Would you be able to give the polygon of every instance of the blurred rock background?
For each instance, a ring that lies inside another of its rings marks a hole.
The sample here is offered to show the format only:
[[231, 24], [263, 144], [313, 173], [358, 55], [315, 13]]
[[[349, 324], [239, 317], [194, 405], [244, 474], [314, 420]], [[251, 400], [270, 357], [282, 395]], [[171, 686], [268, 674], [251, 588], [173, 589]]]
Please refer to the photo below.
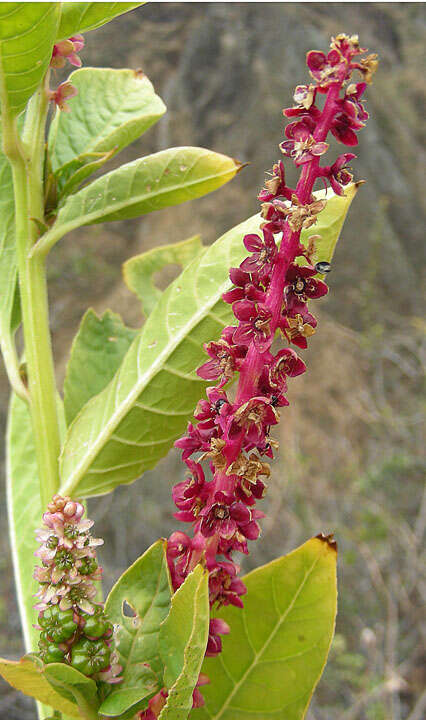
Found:
[[[329, 296], [318, 304], [319, 331], [305, 356], [310, 371], [290, 385], [291, 406], [282, 413], [280, 458], [275, 462], [261, 538], [245, 564], [245, 570], [286, 552], [320, 531], [335, 532], [339, 545], [340, 598], [337, 631], [329, 663], [309, 711], [309, 720], [422, 720], [426, 707], [424, 656], [422, 652], [422, 574], [421, 546], [426, 517], [422, 478], [422, 342], [424, 338], [422, 295], [424, 192], [424, 79], [425, 11], [422, 3], [157, 3], [153, 2], [86, 36], [84, 65], [143, 68], [168, 106], [168, 114], [138, 142], [120, 155], [120, 162], [174, 145], [202, 145], [252, 163], [230, 185], [206, 198], [135, 221], [91, 227], [72, 233], [53, 251], [49, 266], [54, 350], [61, 382], [72, 338], [87, 307], [119, 311], [131, 326], [140, 323], [138, 303], [121, 282], [121, 265], [125, 259], [148, 248], [201, 233], [206, 244], [257, 210], [256, 194], [262, 184], [265, 170], [278, 158], [283, 125], [281, 108], [291, 103], [293, 85], [306, 82], [305, 53], [310, 48], [326, 50], [330, 36], [339, 32], [358, 33], [362, 44], [379, 53], [381, 64], [368, 95], [369, 125], [361, 134], [355, 177], [367, 179], [351, 210], [332, 267]], [[97, 530], [107, 540], [101, 554], [107, 588], [152, 541], [174, 529], [170, 488], [184, 473], [176, 452], [134, 484], [89, 504]], [[3, 484], [0, 491], [0, 655], [16, 658], [22, 650], [7, 537]], [[33, 720], [36, 714], [31, 702], [0, 684], [0, 719]], [[2, 370], [0, 381], [0, 424], [4, 432], [9, 388]]]

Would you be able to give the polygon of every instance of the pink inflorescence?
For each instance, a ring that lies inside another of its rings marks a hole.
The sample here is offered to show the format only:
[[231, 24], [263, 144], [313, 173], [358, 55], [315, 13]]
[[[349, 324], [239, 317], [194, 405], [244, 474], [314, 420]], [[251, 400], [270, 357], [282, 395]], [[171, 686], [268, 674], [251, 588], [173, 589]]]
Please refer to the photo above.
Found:
[[113, 627], [105, 617], [102, 603], [96, 601], [97, 590], [95, 583], [101, 579], [102, 570], [97, 563], [96, 548], [103, 544], [103, 540], [92, 537], [90, 531], [93, 521], [84, 517], [84, 507], [81, 503], [55, 494], [43, 515], [43, 527], [35, 531], [39, 546], [35, 553], [42, 563], [34, 569], [34, 577], [41, 587], [36, 594], [38, 601], [33, 607], [39, 611], [37, 628], [41, 630], [39, 643], [40, 655], [44, 662], [61, 662], [72, 665], [91, 677], [110, 684], [120, 682], [121, 667], [118, 663], [114, 648]]
[[[283, 161], [276, 162], [259, 196], [263, 221], [259, 234], [245, 235], [243, 242], [250, 255], [236, 268], [231, 268], [230, 277], [234, 287], [222, 297], [232, 307], [237, 323], [223, 331], [220, 339], [204, 346], [209, 359], [197, 372], [201, 378], [217, 383], [197, 405], [194, 423], [189, 423], [186, 434], [175, 443], [188, 469], [188, 477], [174, 487], [173, 498], [178, 510], [174, 517], [193, 526], [192, 536], [179, 530], [173, 533], [168, 542], [168, 560], [174, 588], [178, 588], [198, 563], [203, 561], [209, 570], [210, 606], [234, 605], [241, 608], [246, 588], [238, 576], [239, 568], [233, 559], [234, 550], [248, 554], [248, 541], [256, 540], [260, 533], [259, 521], [264, 515], [255, 505], [265, 494], [270, 469], [267, 460], [273, 458], [277, 443], [270, 438], [270, 429], [279, 422], [279, 408], [289, 405], [286, 396], [288, 379], [304, 372], [306, 367], [293, 348], [286, 347], [273, 353], [271, 346], [277, 330], [292, 345], [306, 349], [308, 339], [315, 331], [317, 321], [308, 309], [308, 301], [324, 296], [328, 290], [313, 263], [316, 236], [311, 236], [308, 248], [300, 243], [300, 231], [313, 226], [327, 202], [312, 195], [315, 183], [329, 184], [335, 193], [342, 195], [352, 176], [347, 163], [355, 157], [352, 153], [341, 154], [332, 165], [320, 165], [320, 159], [328, 150], [327, 137], [330, 132], [344, 145], [357, 145], [357, 132], [363, 127], [368, 116], [360, 100], [377, 64], [376, 55], [358, 59], [365, 50], [359, 47], [358, 37], [342, 35], [333, 38], [328, 54], [311, 50], [306, 57], [313, 83], [296, 87], [293, 107], [283, 110], [284, 116], [291, 119], [285, 130], [286, 140], [279, 146], [284, 156], [291, 158], [301, 173], [295, 190], [286, 185]], [[211, 619], [206, 656], [214, 656], [222, 651], [221, 636], [230, 632], [224, 620]], [[225, 387], [237, 372], [239, 376], [235, 399], [228, 397]], [[353, 70], [360, 71], [362, 82], [349, 83]], [[154, 708], [158, 698], [141, 718], [156, 718]], [[194, 698], [195, 707], [203, 701], [198, 689]], [[322, 110], [316, 103], [324, 95]], [[282, 238], [278, 247], [277, 236]]]

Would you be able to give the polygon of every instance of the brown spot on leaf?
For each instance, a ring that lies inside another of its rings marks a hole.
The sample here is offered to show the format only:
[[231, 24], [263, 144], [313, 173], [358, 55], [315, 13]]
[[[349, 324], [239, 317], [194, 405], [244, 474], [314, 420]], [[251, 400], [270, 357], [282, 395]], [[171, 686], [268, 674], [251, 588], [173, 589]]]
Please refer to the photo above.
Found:
[[334, 534], [332, 533], [328, 535], [322, 534], [324, 533], [320, 533], [315, 537], [318, 539], [328, 544], [328, 546], [332, 549], [337, 553], [338, 547], [337, 548], [337, 543], [334, 539]]

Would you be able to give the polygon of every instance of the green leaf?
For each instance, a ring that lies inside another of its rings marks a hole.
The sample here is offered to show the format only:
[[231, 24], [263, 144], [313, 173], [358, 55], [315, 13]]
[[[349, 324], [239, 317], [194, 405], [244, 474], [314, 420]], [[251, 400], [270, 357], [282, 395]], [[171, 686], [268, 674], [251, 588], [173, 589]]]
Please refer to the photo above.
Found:
[[[341, 197], [334, 194], [331, 190], [325, 191], [319, 191], [314, 194], [316, 198], [327, 198], [327, 203], [325, 208], [318, 216], [317, 223], [307, 230], [303, 231], [301, 238], [303, 243], [307, 246], [311, 236], [319, 235], [320, 237], [315, 243], [316, 250], [315, 255], [314, 262], [326, 261], [330, 263], [333, 257], [336, 246], [348, 211], [352, 201], [363, 182], [360, 182], [351, 184], [345, 188], [345, 196]], [[325, 276], [318, 273], [320, 278]]]
[[57, 176], [62, 192], [66, 194], [114, 155], [139, 137], [162, 117], [167, 108], [156, 93], [149, 79], [141, 72], [125, 69], [82, 68], [72, 73], [68, 78], [78, 91], [78, 95], [71, 100], [72, 112], [66, 113], [57, 110], [50, 129], [48, 147], [49, 157], [53, 173]]
[[[0, 674], [11, 686], [25, 694], [54, 709], [73, 717], [81, 717], [78, 708], [74, 703], [67, 700], [53, 688], [44, 675], [43, 671], [46, 666], [36, 657], [28, 655], [23, 657], [19, 662], [17, 662], [0, 659]], [[46, 708], [45, 712], [41, 717], [46, 717], [52, 713]]]
[[162, 292], [154, 285], [154, 274], [170, 264], [178, 264], [183, 269], [196, 257], [205, 251], [201, 241], [201, 236], [196, 235], [180, 242], [156, 247], [132, 258], [125, 262], [123, 266], [124, 279], [128, 288], [138, 296], [142, 303], [142, 311], [145, 316], [149, 315], [160, 297]]
[[71, 666], [63, 663], [52, 663], [44, 666], [44, 674], [47, 680], [53, 689], [69, 703], [75, 703], [78, 707], [81, 717], [91, 720], [97, 720], [98, 716], [99, 702], [96, 683], [92, 679], [87, 677]]
[[[101, 706], [100, 713], [109, 716], [118, 716], [137, 705], [141, 700], [159, 690], [161, 686], [162, 664], [159, 654], [158, 641], [160, 625], [167, 615], [170, 605], [171, 592], [164, 540], [159, 540], [153, 545], [122, 575], [109, 594], [105, 606], [106, 613], [111, 621], [119, 626], [116, 637], [116, 648], [120, 663], [123, 667], [123, 682], [115, 686]], [[133, 618], [125, 614], [129, 607], [134, 613]], [[152, 672], [147, 672], [147, 663]]]
[[49, 66], [58, 26], [60, 13], [60, 3], [16, 2], [1, 2], [0, 7], [0, 93], [2, 109], [2, 113], [8, 112], [13, 116], [18, 115], [25, 107], [28, 100], [34, 93], [41, 82]]
[[173, 596], [169, 615], [163, 623], [160, 632], [160, 651], [164, 664], [164, 684], [168, 691], [167, 701], [158, 720], [186, 720], [192, 707], [192, 695], [198, 679], [208, 640], [210, 611], [209, 607], [208, 574], [201, 566], [197, 566]]
[[206, 706], [193, 711], [190, 719], [199, 720], [262, 720], [269, 717], [290, 720], [302, 720], [305, 716], [310, 700], [324, 668], [334, 631], [337, 595], [336, 584], [336, 546], [329, 537], [317, 536], [286, 556], [254, 570], [244, 578], [247, 589], [243, 609], [231, 607], [223, 608], [220, 615], [230, 626], [232, 632], [223, 640], [223, 652], [216, 658], [206, 658], [203, 669], [211, 679], [211, 684], [202, 690]]
[[[204, 342], [218, 338], [224, 326], [232, 322], [232, 309], [221, 300], [221, 295], [230, 288], [229, 267], [238, 265], [247, 254], [242, 242], [244, 235], [258, 231], [261, 218], [257, 214], [229, 231], [186, 267], [181, 275], [168, 287], [130, 348], [112, 382], [85, 406], [68, 431], [61, 458], [62, 493], [84, 497], [107, 493], [118, 485], [132, 482], [166, 455], [176, 438], [183, 433], [197, 403], [207, 384], [196, 375], [196, 370], [206, 359], [202, 346]], [[331, 197], [329, 202], [334, 209], [332, 217], [339, 216], [330, 231], [336, 239], [354, 193], [350, 190], [347, 197]]]
[[113, 2], [91, 2], [87, 3], [79, 2], [61, 2], [62, 10], [60, 23], [57, 34], [57, 41], [66, 39], [76, 34], [90, 31], [102, 26], [118, 16], [145, 4], [144, 2], [135, 3]]
[[231, 158], [206, 149], [193, 147], [179, 147], [165, 150], [123, 165], [117, 169], [105, 174], [66, 199], [60, 208], [55, 223], [39, 242], [39, 247], [50, 248], [65, 234], [78, 227], [106, 221], [121, 220], [136, 217], [199, 197], [213, 191], [232, 179], [242, 166]]
[[125, 326], [120, 316], [108, 310], [100, 317], [90, 308], [85, 314], [72, 344], [70, 359], [67, 368], [64, 386], [64, 405], [67, 424], [71, 423], [83, 406], [94, 396], [101, 392], [113, 377], [138, 331]]
[[35, 538], [35, 531], [40, 525], [42, 511], [40, 499], [40, 490], [34, 441], [29, 406], [22, 400], [12, 393], [10, 401], [6, 439], [6, 482], [10, 540], [15, 576], [15, 584], [26, 651], [36, 650], [39, 632], [32, 627], [37, 619], [37, 613], [33, 608], [35, 601], [33, 595], [38, 589], [38, 583], [32, 578], [36, 561], [34, 555], [37, 545]]

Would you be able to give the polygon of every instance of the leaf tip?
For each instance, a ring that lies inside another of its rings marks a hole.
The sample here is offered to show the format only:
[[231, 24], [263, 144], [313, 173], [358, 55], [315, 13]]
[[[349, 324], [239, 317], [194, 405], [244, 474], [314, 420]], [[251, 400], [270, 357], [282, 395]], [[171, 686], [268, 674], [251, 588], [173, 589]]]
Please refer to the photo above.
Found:
[[356, 193], [360, 187], [365, 184], [366, 184], [367, 181], [363, 179], [362, 179], [360, 180], [359, 180], [354, 183], [355, 191]]
[[236, 166], [236, 172], [237, 174], [243, 169], [251, 164], [250, 162], [242, 162], [234, 158], [232, 158]]
[[323, 533], [318, 533], [320, 534], [316, 535], [316, 539], [317, 539], [324, 543], [332, 550], [337, 553], [338, 549], [337, 542], [334, 538], [334, 534], [332, 533], [328, 535], [326, 535]]

